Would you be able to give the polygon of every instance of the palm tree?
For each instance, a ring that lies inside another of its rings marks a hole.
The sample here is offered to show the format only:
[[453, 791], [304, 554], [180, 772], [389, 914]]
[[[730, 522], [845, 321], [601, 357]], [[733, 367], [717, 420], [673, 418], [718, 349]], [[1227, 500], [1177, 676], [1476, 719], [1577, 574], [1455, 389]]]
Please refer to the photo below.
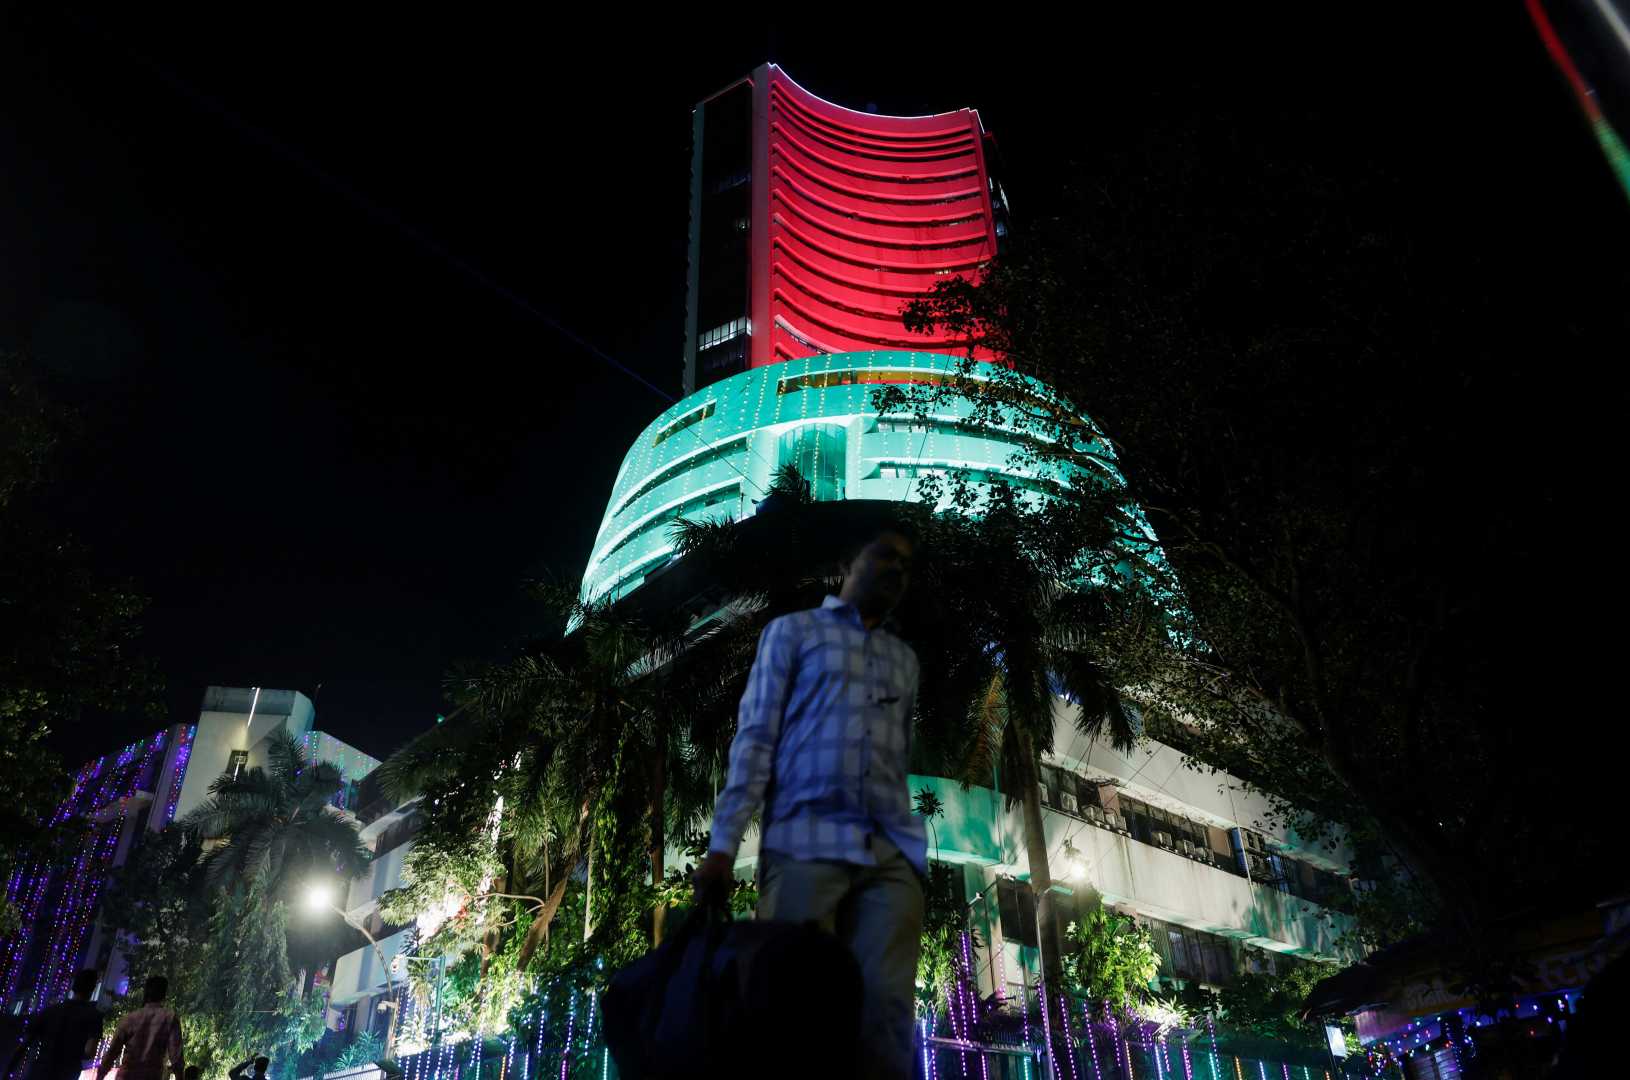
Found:
[[[651, 623], [609, 603], [585, 603], [561, 588], [541, 590], [549, 609], [573, 627], [571, 634], [530, 647], [508, 662], [488, 666], [449, 680], [464, 716], [416, 739], [382, 766], [385, 785], [396, 795], [435, 791], [439, 834], [454, 847], [475, 833], [498, 797], [504, 799], [498, 841], [502, 870], [487, 893], [531, 901], [533, 918], [517, 959], [522, 969], [548, 937], [570, 877], [582, 870], [586, 887], [584, 940], [611, 904], [625, 901], [628, 889], [613, 889], [608, 900], [599, 895], [607, 881], [624, 875], [635, 850], [643, 851], [653, 886], [664, 882], [667, 837], [696, 824], [708, 812], [728, 748], [731, 722], [752, 657], [753, 633], [743, 619], [720, 619], [698, 634], [673, 617]], [[664, 910], [659, 902], [651, 913], [651, 937], [661, 939]]]
[[[527, 788], [518, 812], [529, 819], [559, 821], [563, 804], [574, 801], [580, 818], [569, 845], [584, 856], [589, 892], [585, 913], [585, 938], [593, 925], [594, 856], [624, 858], [612, 842], [615, 829], [602, 827], [599, 820], [613, 803], [640, 807], [651, 884], [660, 886], [666, 874], [665, 852], [670, 831], [695, 824], [710, 810], [715, 779], [722, 773], [735, 710], [751, 661], [755, 631], [749, 618], [727, 616], [697, 634], [678, 619], [647, 620], [609, 602], [584, 602], [556, 590], [553, 603], [575, 629], [562, 643], [487, 670], [460, 688], [480, 710], [523, 714], [535, 736], [549, 747], [550, 768]], [[659, 903], [652, 911], [652, 940], [661, 940], [664, 911]]]
[[372, 854], [359, 838], [357, 822], [330, 803], [346, 782], [338, 769], [330, 763], [308, 761], [299, 742], [282, 726], [268, 737], [267, 763], [232, 776], [224, 774], [211, 784], [209, 798], [182, 821], [183, 827], [216, 844], [204, 855], [205, 880], [211, 888], [230, 890], [258, 889], [268, 896], [286, 895], [291, 886], [315, 873], [338, 874], [349, 880], [366, 870]]

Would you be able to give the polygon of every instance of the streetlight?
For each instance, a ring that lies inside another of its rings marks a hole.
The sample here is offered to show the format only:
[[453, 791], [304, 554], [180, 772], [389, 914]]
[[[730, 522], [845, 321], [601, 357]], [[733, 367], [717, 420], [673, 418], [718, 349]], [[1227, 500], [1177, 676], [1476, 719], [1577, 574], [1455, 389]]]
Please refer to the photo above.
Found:
[[360, 932], [368, 940], [385, 979], [387, 1000], [381, 1002], [379, 1008], [389, 1008], [391, 1013], [383, 1049], [383, 1060], [392, 1060], [395, 1030], [399, 1011], [399, 1002], [387, 999], [391, 988], [391, 970], [377, 941], [365, 926], [355, 921], [335, 903], [335, 889], [331, 882], [321, 880], [313, 880], [307, 884], [304, 899], [307, 910], [313, 914], [320, 914], [327, 910], [338, 915], [348, 925]]

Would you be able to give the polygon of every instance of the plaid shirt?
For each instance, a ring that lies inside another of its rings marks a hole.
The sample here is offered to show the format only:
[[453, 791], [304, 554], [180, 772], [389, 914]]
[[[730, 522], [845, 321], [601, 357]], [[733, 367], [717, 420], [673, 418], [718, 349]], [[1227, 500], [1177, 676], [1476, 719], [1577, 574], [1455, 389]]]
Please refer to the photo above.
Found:
[[857, 609], [829, 595], [821, 608], [797, 612], [774, 620], [764, 629], [739, 712], [738, 729], [731, 748], [726, 786], [716, 802], [710, 849], [735, 855], [753, 812], [763, 806], [761, 848], [795, 858], [875, 865], [871, 837], [882, 832], [922, 874], [927, 872], [924, 824], [912, 811], [907, 778], [912, 716], [919, 679], [919, 663], [910, 646], [883, 629], [866, 630]]
[[118, 1065], [120, 1080], [155, 1080], [165, 1075], [166, 1055], [178, 1078], [184, 1074], [181, 1031], [177, 1014], [161, 1004], [148, 1003], [121, 1019], [96, 1075], [99, 1080], [114, 1066]]

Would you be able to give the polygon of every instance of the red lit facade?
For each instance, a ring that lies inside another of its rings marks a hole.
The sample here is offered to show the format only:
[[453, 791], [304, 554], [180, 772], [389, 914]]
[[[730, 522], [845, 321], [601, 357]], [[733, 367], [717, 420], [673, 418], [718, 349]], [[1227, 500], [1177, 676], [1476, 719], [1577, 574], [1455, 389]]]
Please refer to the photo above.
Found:
[[693, 116], [693, 155], [685, 384], [688, 393], [747, 368], [816, 354], [908, 349], [963, 353], [965, 341], [908, 334], [899, 319], [903, 305], [950, 275], [970, 275], [994, 255], [1005, 228], [1005, 199], [989, 174], [987, 138], [973, 109], [919, 117], [896, 117], [849, 110], [808, 93], [771, 63], [699, 105]]

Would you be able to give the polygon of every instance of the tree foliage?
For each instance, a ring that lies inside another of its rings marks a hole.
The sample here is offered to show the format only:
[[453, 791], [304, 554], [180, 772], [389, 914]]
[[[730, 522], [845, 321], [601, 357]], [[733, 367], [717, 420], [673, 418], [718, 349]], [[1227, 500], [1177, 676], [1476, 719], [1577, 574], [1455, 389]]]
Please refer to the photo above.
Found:
[[[950, 280], [907, 309], [907, 326], [978, 339], [1011, 362], [934, 386], [889, 387], [876, 394], [879, 411], [916, 416], [971, 409], [970, 427], [1000, 425], [1025, 437], [1024, 462], [1099, 477], [1059, 494], [1078, 522], [1126, 520], [1129, 506], [1145, 512], [1167, 559], [1158, 612], [1129, 595], [1111, 596], [1092, 653], [1112, 659], [1113, 680], [1142, 704], [1153, 733], [1266, 791], [1298, 833], [1335, 841], [1328, 823], [1339, 823], [1375, 875], [1383, 857], [1407, 869], [1405, 911], [1451, 913], [1462, 926], [1478, 923], [1492, 902], [1582, 863], [1581, 837], [1546, 832], [1513, 776], [1534, 773], [1528, 722], [1554, 700], [1543, 688], [1570, 654], [1535, 637], [1534, 628], [1567, 614], [1555, 598], [1524, 594], [1520, 567], [1547, 564], [1561, 497], [1546, 457], [1502, 448], [1522, 439], [1545, 381], [1526, 362], [1561, 342], [1584, 349], [1578, 326], [1547, 328], [1519, 342], [1497, 296], [1470, 289], [1462, 268], [1411, 243], [1394, 212], [1406, 202], [1393, 181], [1307, 160], [1288, 161], [1238, 126], [1165, 133], [1074, 172], [1057, 214], [1034, 222], [977, 282]], [[1223, 150], [1260, 168], [1229, 174], [1207, 167]], [[1369, 924], [1382, 938], [1400, 929], [1395, 918]], [[1056, 392], [1037, 401], [1034, 379]], [[1521, 675], [1509, 664], [1521, 640]]]
[[1082, 913], [1081, 918], [1065, 927], [1063, 964], [1065, 984], [1074, 993], [1094, 1002], [1110, 1002], [1120, 1008], [1145, 998], [1158, 972], [1161, 962], [1149, 930], [1128, 917], [1098, 905]]
[[199, 835], [176, 824], [141, 843], [127, 863], [113, 874], [104, 906], [105, 921], [121, 928], [120, 945], [125, 955], [131, 992], [114, 1003], [116, 1013], [140, 1006], [140, 989], [147, 976], [162, 974], [171, 980], [170, 999], [182, 1015], [186, 1059], [208, 1073], [219, 1073], [250, 1056], [264, 1052], [273, 1058], [275, 1074], [282, 1080], [292, 1076], [301, 1053], [316, 1043], [322, 1031], [323, 1000], [320, 995], [302, 995], [288, 960], [288, 915], [286, 903], [269, 890], [269, 880], [251, 876], [220, 888], [211, 887]]
[[299, 741], [282, 726], [267, 737], [267, 766], [256, 766], [236, 775], [224, 774], [211, 783], [209, 798], [187, 815], [181, 826], [216, 841], [201, 861], [209, 887], [256, 890], [265, 896], [285, 897], [315, 876], [348, 880], [363, 873], [372, 856], [359, 837], [356, 822], [330, 804], [345, 782], [340, 770], [330, 763], [308, 761]]
[[[26, 856], [53, 858], [69, 845], [53, 844], [44, 825], [70, 788], [70, 774], [46, 743], [52, 728], [76, 723], [83, 710], [140, 708], [149, 701], [156, 681], [150, 668], [135, 657], [132, 646], [143, 601], [130, 587], [106, 580], [92, 568], [87, 551], [45, 512], [45, 499], [56, 488], [55, 468], [63, 443], [74, 436], [73, 417], [43, 390], [21, 357], [0, 353], [0, 718], [0, 773], [7, 779], [7, 797], [0, 801], [0, 877], [8, 877], [17, 859]], [[0, 938], [15, 928], [16, 912], [0, 898]]]

